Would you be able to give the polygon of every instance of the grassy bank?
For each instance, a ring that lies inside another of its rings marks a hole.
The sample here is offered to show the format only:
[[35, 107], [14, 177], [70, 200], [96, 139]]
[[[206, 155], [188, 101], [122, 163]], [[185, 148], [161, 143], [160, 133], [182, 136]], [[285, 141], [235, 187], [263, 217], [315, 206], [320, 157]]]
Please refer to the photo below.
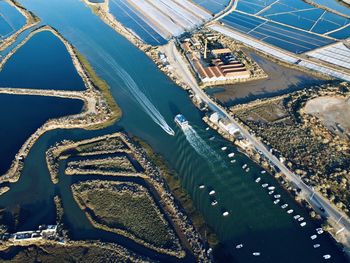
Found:
[[82, 65], [88, 76], [93, 84], [96, 88], [98, 90], [101, 92], [109, 107], [111, 111], [111, 115], [109, 119], [105, 122], [101, 124], [97, 124], [93, 126], [89, 127], [89, 129], [101, 129], [109, 126], [113, 124], [122, 117], [122, 110], [120, 109], [111, 93], [110, 88], [106, 82], [97, 75], [97, 74], [91, 65], [85, 57], [80, 53], [76, 50], [75, 51], [75, 52], [79, 61]]
[[133, 137], [133, 140], [139, 144], [142, 147], [153, 162], [160, 170], [163, 177], [166, 181], [168, 185], [175, 197], [180, 203], [190, 217], [194, 226], [204, 239], [208, 242], [211, 247], [214, 247], [218, 245], [219, 241], [217, 236], [205, 221], [200, 211], [196, 209], [189, 195], [186, 191], [182, 186], [179, 178], [175, 171], [169, 169], [165, 162], [159, 154], [154, 153], [151, 147], [145, 142], [139, 139], [140, 138]]

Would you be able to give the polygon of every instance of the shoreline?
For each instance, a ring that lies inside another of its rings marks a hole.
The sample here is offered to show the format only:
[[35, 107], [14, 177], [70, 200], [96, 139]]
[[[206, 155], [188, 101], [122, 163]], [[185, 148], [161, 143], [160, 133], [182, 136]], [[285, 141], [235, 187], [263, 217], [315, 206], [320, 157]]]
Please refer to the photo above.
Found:
[[[162, 209], [170, 220], [176, 231], [183, 243], [193, 254], [198, 259], [203, 261], [200, 262], [210, 262], [206, 254], [206, 243], [199, 234], [198, 231], [189, 218], [186, 211], [174, 195], [173, 191], [166, 180], [166, 175], [163, 169], [155, 162], [150, 153], [153, 153], [150, 148], [145, 149], [144, 144], [142, 146], [139, 139], [135, 140], [135, 138], [131, 139], [128, 135], [122, 132], [114, 133], [79, 141], [63, 141], [48, 149], [46, 153], [48, 167], [53, 166], [56, 172], [51, 175], [51, 179], [57, 183], [58, 181], [58, 174], [57, 172], [59, 168], [58, 161], [61, 159], [66, 159], [71, 155], [64, 155], [65, 151], [73, 150], [77, 148], [81, 145], [116, 137], [120, 138], [124, 144], [128, 147], [128, 150], [142, 167], [144, 169], [143, 176], [139, 176], [137, 177], [143, 179], [148, 186], [148, 190], [155, 195], [155, 198], [159, 200], [159, 204]], [[105, 173], [104, 175], [114, 177], [114, 173]], [[140, 173], [136, 173], [132, 175], [136, 176]], [[66, 176], [75, 176], [73, 175], [63, 175]], [[119, 177], [124, 175], [118, 174]], [[123, 152], [125, 148], [120, 151]]]
[[18, 3], [16, 0], [10, 0], [6, 2], [8, 3], [15, 8], [26, 18], [26, 23], [18, 30], [7, 38], [3, 40], [3, 41], [0, 45], [0, 51], [3, 51], [15, 42], [15, 41], [20, 34], [30, 28], [36, 25], [40, 22], [40, 19], [30, 11], [29, 11]]
[[70, 98], [75, 98], [84, 101], [83, 111], [79, 114], [61, 117], [57, 119], [52, 119], [47, 121], [40, 127], [27, 139], [18, 152], [12, 162], [11, 166], [6, 173], [0, 176], [0, 183], [9, 182], [17, 182], [24, 165], [24, 161], [35, 142], [46, 132], [57, 129], [72, 129], [76, 128], [91, 129], [99, 129], [109, 125], [121, 117], [121, 111], [109, 91], [108, 85], [94, 73], [92, 68], [87, 60], [82, 60], [82, 55], [77, 55], [76, 49], [54, 29], [48, 26], [43, 26], [34, 30], [17, 46], [6, 56], [0, 64], [0, 70], [16, 51], [28, 41], [34, 35], [43, 31], [48, 31], [54, 34], [65, 46], [72, 60], [73, 64], [79, 75], [82, 79], [86, 88], [86, 91], [68, 91], [23, 89], [13, 88], [0, 88], [0, 94], [3, 93], [16, 95], [27, 95], [48, 96]]

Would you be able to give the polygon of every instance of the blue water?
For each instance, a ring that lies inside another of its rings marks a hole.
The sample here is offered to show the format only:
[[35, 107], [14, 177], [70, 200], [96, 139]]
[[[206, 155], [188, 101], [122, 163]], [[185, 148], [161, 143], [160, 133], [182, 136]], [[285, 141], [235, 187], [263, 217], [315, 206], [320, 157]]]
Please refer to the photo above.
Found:
[[350, 16], [350, 8], [347, 6], [340, 3], [336, 0], [314, 0], [312, 1], [320, 5], [324, 6], [341, 13], [345, 15]]
[[[50, 32], [44, 31], [35, 35], [10, 58], [0, 72], [0, 87], [28, 88], [41, 89], [74, 90], [84, 90], [85, 87], [83, 82], [72, 63], [71, 58], [64, 45], [57, 37]], [[27, 68], [34, 69], [29, 71]], [[15, 78], [12, 76], [18, 76]]]
[[[53, 131], [46, 134], [36, 143], [26, 161], [23, 175], [18, 183], [11, 186], [11, 191], [0, 197], [0, 205], [10, 206], [14, 203], [36, 206], [30, 211], [39, 211], [34, 223], [51, 222], [46, 216], [52, 209], [46, 206], [46, 201], [51, 199], [55, 190], [61, 195], [65, 211], [66, 225], [75, 238], [86, 238], [91, 232], [95, 233], [94, 238], [120, 243], [122, 239], [102, 231], [95, 230], [77, 207], [71, 195], [70, 186], [73, 181], [82, 178], [64, 177], [56, 188], [51, 185], [45, 161], [45, 152], [49, 146], [63, 139], [79, 139], [114, 132], [122, 128], [131, 134], [140, 137], [151, 145], [154, 150], [165, 158], [169, 166], [177, 172], [183, 186], [189, 194], [195, 205], [203, 214], [206, 221], [215, 231], [225, 246], [224, 262], [300, 262], [319, 263], [324, 253], [330, 253], [337, 262], [344, 262], [342, 254], [327, 235], [320, 236], [317, 242], [322, 243], [320, 251], [313, 249], [310, 236], [318, 225], [309, 218], [304, 210], [297, 206], [289, 195], [279, 187], [277, 182], [269, 175], [263, 176], [263, 181], [276, 186], [276, 191], [283, 195], [283, 201], [289, 203], [294, 210], [306, 218], [307, 227], [301, 229], [294, 219], [278, 206], [273, 205], [271, 198], [254, 179], [260, 175], [260, 168], [213, 131], [207, 131], [200, 112], [192, 105], [187, 93], [178, 87], [165, 76], [147, 56], [122, 37], [117, 34], [89, 10], [81, 1], [69, 0], [24, 0], [20, 1], [41, 17], [44, 22], [55, 27], [85, 55], [96, 70], [110, 85], [112, 94], [124, 112], [121, 122], [102, 131], [64, 130]], [[139, 92], [143, 93], [175, 131], [175, 136], [170, 136], [152, 119], [139, 100], [134, 99], [135, 85], [127, 85], [122, 77], [133, 79]], [[173, 122], [173, 117], [182, 112], [198, 136], [188, 137]], [[219, 202], [218, 207], [211, 207], [208, 192], [209, 187], [215, 189], [217, 193], [215, 197]], [[231, 164], [227, 153], [220, 150], [223, 145], [228, 146], [230, 151], [236, 152], [237, 163]], [[233, 248], [237, 242], [245, 242], [245, 248], [239, 251]], [[241, 167], [246, 162], [252, 169], [246, 174]], [[254, 250], [262, 251], [262, 256], [258, 258], [251, 256]], [[202, 182], [208, 187], [203, 191], [197, 188]], [[223, 209], [230, 211], [230, 216], [222, 217]], [[35, 199], [31, 188], [34, 183]], [[199, 153], [207, 152], [211, 149], [207, 156]], [[137, 246], [133, 245], [132, 249], [138, 251]], [[27, 219], [26, 226], [33, 220]], [[121, 75], [121, 68], [127, 75]], [[31, 180], [38, 175], [38, 181]]]
[[0, 40], [7, 37], [15, 31], [19, 29], [24, 25], [26, 21], [24, 16], [19, 12], [18, 12], [16, 8], [10, 5], [6, 2], [4, 1], [0, 1]]
[[162, 45], [168, 42], [160, 35], [150, 26], [144, 21], [143, 21], [138, 12], [124, 0], [110, 0], [109, 5], [110, 11], [113, 16], [126, 27], [132, 30], [137, 35], [146, 43], [152, 45]]
[[[245, 0], [238, 0], [237, 10], [250, 14], [255, 14], [260, 13], [258, 15], [267, 19], [273, 21], [305, 30], [321, 34], [329, 32], [350, 23], [349, 19], [313, 6], [306, 3], [301, 0], [291, 1], [285, 0], [281, 0], [277, 2], [266, 1], [260, 0], [261, 1]], [[338, 34], [339, 38], [347, 38], [342, 34]]]
[[212, 13], [215, 14], [220, 12], [225, 9], [225, 7], [229, 4], [230, 0], [194, 0], [192, 1], [196, 3], [199, 5], [208, 10]]
[[0, 152], [0, 175], [6, 172], [19, 149], [30, 135], [34, 133], [44, 122], [50, 119], [78, 113], [82, 110], [83, 102], [79, 100], [66, 99], [49, 97], [13, 95], [0, 94], [0, 119], [1, 126], [0, 129], [0, 139], [1, 143]]
[[263, 41], [294, 53], [300, 53], [305, 52], [324, 45], [332, 43], [332, 41], [328, 39], [305, 32], [294, 29], [281, 25], [271, 22], [267, 22], [261, 19], [244, 14], [243, 13], [233, 12], [222, 19], [221, 21], [228, 26], [232, 27], [234, 29], [252, 36], [256, 36]]

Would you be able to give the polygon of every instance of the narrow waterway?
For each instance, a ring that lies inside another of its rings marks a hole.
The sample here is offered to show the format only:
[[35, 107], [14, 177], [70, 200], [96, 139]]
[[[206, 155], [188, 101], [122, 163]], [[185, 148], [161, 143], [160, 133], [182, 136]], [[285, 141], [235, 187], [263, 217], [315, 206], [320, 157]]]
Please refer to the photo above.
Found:
[[[42, 18], [44, 24], [48, 24], [59, 30], [77, 49], [87, 57], [96, 70], [109, 83], [113, 95], [123, 111], [123, 118], [119, 123], [101, 131], [65, 130], [52, 131], [40, 138], [31, 151], [25, 163], [24, 171], [20, 181], [12, 186], [12, 190], [0, 198], [0, 206], [26, 205], [31, 214], [23, 224], [22, 229], [31, 228], [40, 223], [52, 223], [52, 197], [57, 190], [61, 193], [67, 221], [73, 234], [82, 229], [88, 233], [94, 230], [83, 220], [79, 220], [82, 214], [72, 202], [68, 183], [71, 179], [64, 180], [56, 187], [52, 186], [45, 163], [45, 151], [51, 145], [63, 139], [81, 139], [122, 129], [147, 141], [155, 151], [161, 154], [172, 168], [178, 173], [184, 187], [192, 197], [195, 205], [203, 214], [206, 220], [220, 237], [229, 255], [224, 261], [248, 262], [321, 262], [323, 254], [331, 254], [335, 262], [345, 262], [341, 252], [326, 234], [319, 236], [316, 242], [311, 241], [310, 236], [315, 233], [316, 227], [302, 209], [296, 206], [290, 197], [278, 187], [276, 182], [268, 174], [260, 175], [260, 168], [213, 132], [208, 130], [202, 121], [200, 112], [193, 106], [186, 93], [167, 79], [163, 73], [159, 71], [150, 59], [107, 26], [80, 1], [74, 0], [53, 0], [49, 1], [31, 0], [20, 0], [22, 4]], [[192, 126], [191, 134], [185, 133], [174, 124], [173, 119], [178, 112], [184, 114]], [[279, 206], [286, 202], [294, 211], [293, 215], [300, 214], [308, 224], [303, 228]], [[267, 189], [260, 186], [264, 183], [276, 186], [275, 193], [283, 195], [280, 205], [273, 205], [273, 199]], [[114, 238], [109, 234], [99, 232], [98, 239], [110, 241]], [[241, 168], [245, 163], [251, 168], [247, 173]], [[244, 247], [239, 250], [234, 249], [237, 243], [243, 243]], [[211, 206], [211, 202], [214, 197], [219, 202], [215, 207]], [[261, 257], [253, 257], [252, 252], [261, 252]], [[231, 152], [235, 152], [235, 157], [231, 159], [226, 155]], [[317, 249], [312, 248], [314, 243], [318, 243], [322, 246]], [[170, 129], [175, 130], [175, 136], [168, 135]], [[225, 152], [220, 149], [223, 145], [230, 147]], [[222, 217], [223, 211], [228, 211], [230, 216]], [[217, 193], [213, 196], [208, 196], [211, 189]], [[261, 182], [255, 183], [256, 177], [261, 177]], [[206, 189], [199, 189], [199, 184], [204, 184]], [[230, 163], [234, 158], [236, 163]]]

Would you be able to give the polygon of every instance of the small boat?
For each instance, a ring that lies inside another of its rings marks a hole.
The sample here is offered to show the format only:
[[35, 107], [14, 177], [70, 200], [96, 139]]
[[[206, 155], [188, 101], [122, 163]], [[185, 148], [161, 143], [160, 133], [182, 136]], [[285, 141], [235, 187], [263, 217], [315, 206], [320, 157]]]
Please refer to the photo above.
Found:
[[275, 190], [275, 187], [274, 186], [270, 186], [269, 188], [268, 186], [268, 190]]
[[294, 211], [295, 210], [291, 209], [286, 212], [289, 214], [290, 214], [294, 212]]
[[207, 127], [206, 130], [207, 131], [211, 128]]
[[288, 206], [288, 204], [284, 204], [280, 207], [283, 209], [287, 208]]
[[259, 177], [254, 181], [257, 183], [259, 183], [261, 180], [261, 178]]
[[221, 150], [223, 151], [227, 150], [227, 147], [222, 147]]
[[248, 168], [245, 169], [245, 172], [249, 172], [250, 170], [249, 166]]
[[266, 183], [261, 185], [263, 186], [261, 187], [265, 188], [269, 185]]
[[296, 220], [300, 218], [300, 215], [295, 215], [294, 218]]
[[228, 213], [230, 212], [227, 211], [223, 212], [222, 216], [223, 215], [224, 216], [228, 216], [230, 214]]
[[243, 246], [242, 242], [241, 244], [236, 245], [236, 249], [239, 249], [243, 247]]
[[303, 219], [305, 218], [302, 217], [298, 218], [298, 220], [299, 222], [305, 220]]
[[218, 201], [217, 200], [213, 200], [211, 203], [212, 206], [214, 206], [218, 204]]
[[318, 228], [316, 229], [317, 233], [318, 235], [319, 233], [319, 235], [323, 233], [324, 232], [322, 228]]
[[313, 240], [317, 238], [317, 235], [314, 235], [310, 236], [311, 240]]
[[199, 189], [204, 189], [205, 188], [205, 184], [204, 186], [203, 184], [199, 186]]
[[253, 252], [252, 254], [255, 256], [260, 256], [262, 254], [259, 252]]
[[265, 174], [266, 172], [267, 171], [263, 170], [262, 169], [261, 174]]
[[211, 141], [215, 139], [215, 136], [213, 136], [208, 139]]
[[215, 190], [211, 190], [209, 193], [209, 195], [214, 195], [215, 194]]
[[278, 199], [274, 201], [274, 204], [278, 204], [280, 201], [280, 199]]
[[246, 169], [248, 165], [246, 164], [245, 163], [242, 167], [242, 169]]
[[236, 163], [236, 162], [235, 158], [234, 160], [229, 161], [232, 163]]
[[320, 244], [314, 244], [313, 247], [316, 248], [320, 247]]
[[271, 195], [275, 192], [272, 190], [271, 192], [270, 190], [268, 194]]
[[229, 153], [228, 156], [230, 158], [234, 157], [235, 153], [231, 152], [233, 153]]
[[274, 198], [280, 198], [282, 196], [279, 194], [275, 195], [274, 194]]
[[299, 224], [301, 225], [299, 226], [304, 227], [306, 224], [306, 222], [303, 222]]
[[330, 259], [331, 257], [331, 255], [327, 254], [322, 256], [324, 257], [322, 258], [326, 259]]
[[185, 115], [179, 114], [175, 116], [174, 120], [177, 125], [181, 128], [183, 128], [181, 129], [187, 128], [189, 127], [189, 123], [184, 116]]

